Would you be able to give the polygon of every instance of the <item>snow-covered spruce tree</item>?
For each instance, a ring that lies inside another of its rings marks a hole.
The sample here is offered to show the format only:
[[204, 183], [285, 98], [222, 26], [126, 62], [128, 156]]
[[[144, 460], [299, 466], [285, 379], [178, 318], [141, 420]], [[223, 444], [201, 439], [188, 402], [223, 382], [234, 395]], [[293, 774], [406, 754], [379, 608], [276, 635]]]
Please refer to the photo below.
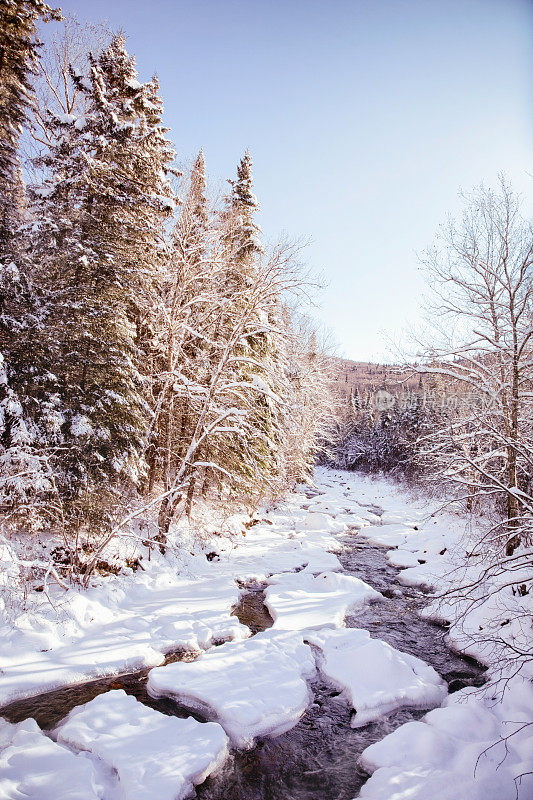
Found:
[[2, 0], [0, 7], [0, 258], [4, 258], [4, 253], [12, 253], [12, 240], [14, 227], [17, 221], [16, 194], [19, 163], [17, 154], [21, 129], [26, 120], [32, 97], [31, 79], [37, 62], [39, 42], [36, 33], [36, 24], [39, 19], [59, 18], [59, 13], [40, 0]]
[[242, 469], [250, 487], [272, 486], [282, 475], [280, 443], [283, 437], [283, 407], [282, 396], [286, 394], [287, 374], [286, 342], [283, 335], [281, 298], [283, 279], [281, 267], [286, 255], [284, 243], [274, 249], [270, 257], [266, 256], [260, 237], [261, 229], [255, 221], [258, 204], [253, 189], [252, 158], [247, 150], [237, 169], [237, 179], [230, 181], [233, 190], [225, 199], [225, 207], [221, 216], [221, 237], [226, 268], [224, 292], [234, 314], [239, 315], [239, 306], [247, 287], [251, 289], [263, 283], [265, 290], [250, 317], [234, 358], [241, 384], [255, 385], [255, 398], [247, 410], [255, 431], [255, 463], [252, 469], [244, 458], [240, 444], [232, 455], [229, 449], [225, 456], [234, 463], [226, 465], [229, 471], [238, 474]]
[[[87, 111], [81, 118], [73, 115], [55, 117], [56, 130], [50, 150], [41, 160], [48, 176], [43, 186], [33, 187], [33, 280], [46, 300], [46, 326], [33, 343], [38, 370], [47, 377], [37, 387], [27, 374], [26, 389], [32, 416], [38, 420], [43, 403], [59, 402], [62, 422], [54, 433], [55, 461], [61, 493], [85, 518], [93, 512], [99, 515], [106, 496], [124, 481], [137, 482], [142, 465], [141, 449], [150, 414], [146, 394], [147, 362], [166, 254], [164, 227], [174, 203], [168, 176], [174, 154], [161, 121], [162, 106], [156, 79], [142, 85], [137, 79], [134, 59], [126, 53], [123, 37], [117, 36], [93, 63], [89, 80], [75, 73], [72, 78], [88, 98]], [[49, 433], [41, 419], [44, 439]]]
[[250, 154], [247, 150], [237, 168], [237, 179], [228, 181], [232, 187], [231, 194], [224, 198], [225, 207], [222, 213], [222, 237], [226, 248], [228, 265], [227, 270], [227, 282], [241, 283], [252, 280], [256, 260], [265, 251], [260, 239], [261, 230], [255, 221], [254, 216], [258, 209], [258, 202], [253, 190], [252, 159]]
[[49, 127], [51, 110], [52, 116], [75, 114], [79, 116], [83, 115], [87, 109], [87, 94], [79, 90], [70, 78], [72, 70], [81, 74], [89, 74], [89, 53], [98, 54], [108, 46], [113, 34], [105, 23], [80, 22], [75, 15], [62, 13], [61, 24], [53, 27], [40, 48], [33, 81], [33, 91], [34, 97], [28, 117], [26, 132], [21, 141], [21, 155], [25, 162], [25, 167], [32, 176], [34, 183], [41, 179], [35, 172], [35, 159], [46, 152], [52, 143], [55, 126]]
[[26, 331], [39, 325], [42, 319], [37, 298], [28, 279], [24, 254], [24, 238], [19, 231], [25, 212], [25, 190], [18, 153], [20, 135], [33, 100], [31, 82], [38, 60], [39, 42], [36, 35], [37, 20], [59, 19], [59, 14], [40, 0], [4, 0], [0, 5], [0, 505], [5, 512], [30, 512], [33, 521], [37, 519], [36, 504], [50, 494], [52, 486], [46, 457], [38, 447], [35, 426], [25, 412], [18, 392], [19, 376], [14, 355], [20, 348]]

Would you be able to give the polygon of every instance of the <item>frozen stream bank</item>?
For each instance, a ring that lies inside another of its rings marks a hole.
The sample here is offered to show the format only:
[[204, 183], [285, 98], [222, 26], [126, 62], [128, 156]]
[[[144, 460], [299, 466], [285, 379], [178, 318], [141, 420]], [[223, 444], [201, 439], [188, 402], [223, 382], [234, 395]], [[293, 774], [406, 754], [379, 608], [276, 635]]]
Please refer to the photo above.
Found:
[[[206, 800], [352, 800], [360, 795], [371, 800], [446, 798], [447, 781], [458, 781], [471, 800], [510, 800], [516, 796], [513, 774], [520, 770], [528, 744], [517, 736], [503, 770], [495, 772], [501, 753], [483, 761], [475, 781], [473, 773], [478, 755], [498, 738], [499, 720], [486, 698], [468, 700], [468, 687], [484, 683], [483, 669], [473, 660], [456, 655], [445, 643], [446, 630], [418, 614], [430, 599], [425, 589], [433, 580], [426, 564], [441, 564], [452, 543], [451, 518], [435, 520], [427, 506], [413, 502], [384, 482], [366, 481], [359, 476], [317, 471], [317, 489], [296, 494], [226, 541], [214, 537], [205, 553], [192, 554], [186, 563], [187, 577], [160, 579], [162, 564], [153, 564], [154, 578], [146, 573], [143, 588], [120, 596], [120, 615], [137, 634], [136, 619], [147, 613], [154, 626], [141, 627], [142, 647], [152, 647], [149, 663], [127, 670], [137, 651], [123, 633], [124, 669], [114, 668], [114, 675], [78, 684], [6, 703], [0, 712], [9, 722], [0, 723], [0, 798], [38, 800], [154, 800], [154, 787], [162, 786], [158, 800], [186, 798], [194, 792]], [[100, 647], [120, 625], [110, 609], [104, 625], [88, 625], [81, 633], [84, 651], [93, 653], [92, 674], [98, 674]], [[1, 674], [15, 695], [19, 673], [27, 696], [30, 656]], [[45, 769], [39, 754], [48, 748], [53, 770]], [[70, 670], [71, 649], [58, 650]], [[59, 663], [53, 647], [46, 651], [50, 664]], [[427, 782], [438, 773], [442, 793]], [[81, 787], [67, 782], [69, 774], [80, 775]], [[48, 686], [54, 679], [47, 670], [40, 685]], [[91, 613], [99, 600], [96, 589], [91, 598]], [[466, 703], [456, 704], [453, 698], [465, 695]]]
[[[204, 800], [279, 800], [353, 800], [369, 775], [358, 766], [358, 758], [366, 747], [382, 738], [403, 723], [424, 716], [424, 710], [401, 709], [361, 728], [351, 728], [351, 707], [339, 691], [319, 677], [312, 684], [314, 700], [296, 727], [278, 737], [260, 742], [251, 751], [235, 751], [220, 771], [197, 789], [198, 797]], [[444, 643], [444, 629], [418, 617], [417, 609], [427, 601], [422, 593], [409, 589], [401, 593], [395, 580], [398, 571], [387, 563], [384, 549], [362, 543], [357, 535], [344, 537], [344, 550], [338, 554], [344, 572], [364, 579], [382, 591], [399, 594], [384, 602], [368, 605], [355, 614], [349, 614], [345, 622], [348, 627], [368, 629], [374, 637], [385, 640], [398, 649], [418, 656], [433, 666], [450, 684], [451, 689], [484, 683], [483, 669], [473, 661], [454, 654]]]
[[[221, 769], [196, 790], [199, 797], [208, 800], [305, 800], [350, 800], [355, 797], [368, 776], [356, 763], [366, 747], [382, 738], [403, 723], [423, 716], [425, 710], [401, 709], [359, 729], [351, 728], [351, 708], [340, 692], [317, 676], [312, 682], [313, 701], [297, 725], [282, 735], [260, 741], [250, 750], [233, 750]], [[377, 589], [393, 596], [384, 602], [368, 605], [355, 614], [349, 614], [346, 620], [347, 627], [366, 628], [375, 637], [388, 642], [396, 648], [419, 657], [436, 668], [453, 689], [483, 683], [483, 670], [470, 659], [465, 659], [451, 652], [444, 642], [444, 628], [417, 617], [417, 609], [427, 600], [423, 594], [412, 589], [400, 590], [395, 580], [398, 570], [388, 565], [384, 548], [366, 544], [355, 534], [343, 538], [343, 550], [338, 554], [345, 573], [373, 582]], [[33, 716], [43, 728], [52, 728], [72, 709], [109, 690], [123, 689], [141, 702], [167, 715], [190, 716], [191, 710], [166, 698], [153, 699], [146, 691], [147, 669], [59, 690], [13, 703], [0, 713], [15, 723]], [[254, 631], [263, 630], [273, 623], [263, 603], [264, 595], [260, 588], [244, 592], [239, 608], [239, 619]], [[168, 658], [168, 664], [184, 656]], [[206, 719], [196, 713], [197, 720]]]

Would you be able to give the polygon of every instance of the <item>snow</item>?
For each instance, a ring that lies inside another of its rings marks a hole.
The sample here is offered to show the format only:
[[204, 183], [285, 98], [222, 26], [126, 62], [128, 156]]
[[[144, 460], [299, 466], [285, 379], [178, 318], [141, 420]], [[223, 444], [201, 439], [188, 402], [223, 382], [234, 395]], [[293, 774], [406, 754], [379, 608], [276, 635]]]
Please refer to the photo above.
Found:
[[45, 608], [31, 615], [23, 613], [15, 629], [6, 625], [0, 632], [4, 645], [0, 657], [0, 706], [15, 699], [103, 675], [158, 665], [162, 663], [167, 652], [177, 648], [196, 650], [207, 647], [217, 638], [241, 638], [250, 634], [231, 612], [239, 597], [239, 590], [232, 579], [215, 577], [192, 580], [154, 571], [137, 574], [135, 580], [123, 581], [121, 585], [108, 585], [83, 593], [72, 589], [62, 595], [60, 621], [45, 614]]
[[[524, 773], [531, 772], [531, 755], [533, 751], [533, 726], [527, 710], [533, 708], [533, 689], [528, 681], [513, 682], [500, 703], [486, 693], [467, 689], [450, 696], [445, 707], [431, 711], [420, 721], [408, 722], [364, 751], [360, 760], [362, 767], [373, 774], [358, 796], [365, 800], [429, 800], [457, 800], [458, 794], [471, 800], [516, 800], [517, 796], [525, 799], [533, 796], [533, 775]], [[503, 743], [501, 735], [508, 737]]]
[[[354, 723], [359, 726], [406, 705], [425, 709], [445, 702], [418, 722], [408, 723], [364, 752], [363, 766], [373, 774], [360, 795], [368, 800], [457, 800], [457, 789], [471, 800], [516, 800], [514, 779], [525, 771], [532, 745], [530, 728], [516, 729], [533, 718], [533, 699], [527, 664], [507, 683], [501, 704], [495, 702], [499, 664], [506, 652], [521, 652], [531, 637], [531, 594], [521, 597], [504, 584], [508, 576], [490, 578], [486, 597], [476, 597], [474, 607], [431, 596], [421, 616], [449, 623], [448, 643], [486, 663], [491, 684], [476, 691], [466, 690], [447, 697], [444, 684], [430, 666], [359, 630], [342, 628], [347, 610], [381, 598], [367, 583], [340, 573], [339, 553], [346, 532], [387, 548], [387, 560], [400, 569], [397, 580], [403, 586], [434, 588], [439, 593], [482, 574], [483, 563], [470, 555], [472, 535], [462, 516], [440, 509], [437, 502], [414, 498], [391, 482], [317, 468], [314, 487], [303, 487], [276, 505], [258, 510], [253, 520], [241, 512], [216, 520], [204, 508], [197, 531], [183, 521], [171, 530], [167, 556], [140, 544], [152, 530], [149, 518], [142, 529], [131, 528], [102, 555], [108, 560], [141, 557], [142, 569], [105, 577], [96, 575], [87, 589], [73, 587], [66, 591], [50, 579], [46, 596], [18, 583], [21, 564], [47, 564], [49, 556], [37, 537], [10, 536], [1, 543], [2, 568], [8, 579], [0, 584], [0, 705], [45, 690], [135, 668], [153, 667], [148, 682], [153, 695], [173, 697], [218, 723], [236, 747], [249, 747], [256, 738], [275, 736], [297, 724], [312, 698], [309, 683], [317, 666], [325, 679], [340, 689], [356, 710]], [[112, 770], [135, 770], [136, 742], [169, 719], [153, 711], [149, 723], [135, 724], [148, 710], [127, 697], [128, 710], [112, 709], [110, 698], [125, 696], [113, 691], [74, 711], [58, 731], [58, 744], [42, 733], [31, 720], [16, 727], [0, 721], [0, 797], [63, 800], [102, 798], [120, 800]], [[274, 619], [274, 628], [248, 639], [250, 632], [233, 614], [244, 581], [267, 582], [266, 603]], [[204, 774], [195, 759], [210, 754], [211, 733], [204, 748], [197, 746], [181, 774], [187, 789]], [[178, 647], [198, 652], [198, 660], [162, 666], [165, 654]], [[519, 800], [533, 796], [530, 777], [522, 778]], [[177, 745], [177, 737], [158, 735], [162, 748]], [[507, 756], [500, 767], [503, 751], [497, 737], [509, 735]], [[158, 788], [145, 796], [165, 797]], [[197, 722], [199, 732], [213, 730]], [[133, 781], [143, 791], [145, 779]]]
[[381, 545], [391, 547], [404, 547], [411, 532], [411, 529], [403, 525], [394, 525], [371, 525], [364, 528], [361, 532], [361, 536], [373, 544]]
[[299, 531], [326, 531], [332, 533], [340, 533], [346, 529], [346, 525], [336, 520], [330, 515], [326, 513], [315, 513], [309, 510], [301, 520], [296, 521], [295, 528]]
[[371, 638], [369, 632], [363, 629], [350, 628], [343, 630], [325, 631], [309, 634], [305, 639], [322, 650], [323, 659], [319, 663], [319, 668], [324, 677], [344, 693], [356, 712], [352, 720], [352, 728], [361, 727], [400, 707], [430, 708], [441, 704], [447, 693], [446, 684], [434, 669], [417, 657], [397, 650], [385, 642]]
[[295, 726], [312, 699], [306, 680], [315, 674], [315, 662], [310, 649], [298, 634], [267, 630], [244, 642], [231, 642], [206, 652], [194, 662], [176, 662], [167, 666], [150, 670], [148, 681], [148, 693], [155, 697], [168, 696], [220, 723], [236, 747], [250, 748], [257, 737], [276, 736]]
[[409, 551], [400, 549], [387, 551], [387, 558], [390, 564], [399, 568], [419, 567], [419, 561], [416, 555]]
[[273, 628], [277, 630], [302, 630], [326, 627], [341, 627], [348, 610], [360, 607], [371, 600], [382, 599], [382, 595], [366, 583], [355, 577], [329, 572], [325, 572], [315, 576], [307, 570], [295, 573], [284, 573], [272, 576], [268, 581], [270, 585], [265, 593], [266, 605], [274, 620]]
[[204, 781], [206, 777], [221, 766], [228, 754], [227, 736], [217, 723], [201, 723], [190, 717], [183, 719], [165, 715], [143, 705], [120, 689], [97, 697], [89, 703], [75, 708], [54, 732], [58, 742], [76, 750], [89, 752], [103, 762], [116, 773], [124, 800], [179, 800], [189, 796], [194, 786]]
[[[92, 426], [89, 419], [84, 415], [78, 414], [73, 419], [71, 425], [71, 433], [75, 436], [80, 436], [89, 435], [93, 430]], [[85, 256], [82, 258], [86, 258]]]
[[143, 84], [141, 83], [136, 79], [132, 78], [128, 78], [125, 82], [128, 87], [134, 90], [138, 90], [142, 88], [143, 88]]
[[99, 790], [98, 777], [91, 761], [82, 755], [76, 755], [44, 735], [34, 720], [30, 719], [15, 725], [0, 719], [0, 797], [4, 800], [99, 800], [102, 796]]

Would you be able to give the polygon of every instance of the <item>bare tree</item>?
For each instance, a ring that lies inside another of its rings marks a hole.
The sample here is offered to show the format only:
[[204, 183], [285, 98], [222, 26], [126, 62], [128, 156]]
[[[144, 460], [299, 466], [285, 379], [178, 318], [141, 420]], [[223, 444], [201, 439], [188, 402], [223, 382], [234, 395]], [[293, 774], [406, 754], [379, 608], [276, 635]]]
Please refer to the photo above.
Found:
[[533, 462], [533, 235], [531, 223], [521, 217], [519, 199], [502, 176], [498, 192], [480, 188], [473, 195], [465, 197], [466, 205], [460, 224], [452, 220], [442, 231], [436, 246], [426, 254], [425, 261], [437, 299], [433, 309], [433, 343], [421, 353], [424, 372], [441, 377], [450, 386], [457, 386], [463, 397], [459, 410], [426, 440], [426, 459], [432, 459], [437, 472], [461, 486], [469, 497], [491, 497], [505, 507], [505, 544], [507, 555], [511, 556], [521, 537], [530, 538], [533, 520], [532, 474]]
[[27, 130], [22, 142], [22, 154], [28, 162], [42, 154], [52, 143], [55, 129], [50, 123], [50, 111], [56, 117], [67, 117], [73, 114], [82, 114], [87, 105], [87, 94], [81, 91], [71, 79], [70, 69], [80, 75], [88, 73], [88, 56], [91, 51], [96, 56], [108, 45], [113, 33], [105, 23], [86, 23], [79, 21], [75, 15], [64, 15], [60, 23], [48, 36], [41, 49], [33, 81], [33, 87], [35, 98], [28, 121]]

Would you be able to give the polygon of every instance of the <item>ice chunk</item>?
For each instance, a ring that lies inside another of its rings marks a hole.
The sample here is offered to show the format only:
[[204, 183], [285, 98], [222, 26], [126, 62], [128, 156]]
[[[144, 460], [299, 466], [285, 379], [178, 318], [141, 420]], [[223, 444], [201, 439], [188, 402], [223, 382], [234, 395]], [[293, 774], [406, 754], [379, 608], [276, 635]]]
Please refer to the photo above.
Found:
[[407, 550], [399, 549], [394, 549], [387, 552], [386, 554], [388, 562], [393, 566], [401, 568], [419, 567], [419, 561], [415, 554]]
[[361, 530], [360, 535], [372, 543], [392, 547], [404, 547], [412, 530], [406, 526], [402, 525], [371, 525]]
[[347, 526], [344, 522], [339, 522], [330, 515], [326, 513], [308, 512], [304, 515], [302, 519], [294, 521], [296, 530], [311, 531], [316, 531], [332, 533], [339, 533], [345, 530]]
[[102, 796], [98, 789], [96, 773], [91, 762], [83, 755], [77, 755], [53, 741], [44, 734], [33, 719], [14, 725], [0, 718], [0, 797], [6, 800], [97, 800]]
[[332, 631], [321, 631], [307, 635], [306, 640], [320, 648], [323, 658], [319, 666], [324, 676], [345, 693], [356, 712], [351, 727], [360, 727], [400, 707], [430, 708], [439, 705], [447, 695], [447, 686], [435, 670], [417, 657], [397, 650], [384, 641], [371, 638], [369, 632], [363, 629], [343, 629]]
[[177, 800], [189, 796], [194, 786], [200, 783], [223, 763], [228, 753], [227, 736], [217, 723], [201, 723], [190, 717], [183, 719], [162, 714], [142, 704], [120, 689], [99, 696], [90, 702], [74, 709], [55, 731], [57, 741], [79, 750], [89, 751], [116, 771], [125, 800]]
[[313, 676], [315, 670], [314, 659], [310, 649], [297, 634], [267, 630], [246, 641], [226, 643], [205, 653], [193, 662], [179, 662], [151, 670], [148, 680], [148, 691], [153, 697], [169, 696], [219, 722], [237, 747], [250, 747], [257, 736], [277, 736], [295, 725], [310, 703], [310, 691], [304, 678]]
[[315, 629], [325, 627], [342, 627], [348, 609], [361, 606], [373, 599], [382, 599], [382, 595], [369, 585], [358, 578], [333, 572], [324, 572], [316, 577], [308, 571], [271, 576], [269, 580], [270, 585], [265, 594], [267, 606], [274, 620], [274, 629], [283, 630], [296, 630]]

